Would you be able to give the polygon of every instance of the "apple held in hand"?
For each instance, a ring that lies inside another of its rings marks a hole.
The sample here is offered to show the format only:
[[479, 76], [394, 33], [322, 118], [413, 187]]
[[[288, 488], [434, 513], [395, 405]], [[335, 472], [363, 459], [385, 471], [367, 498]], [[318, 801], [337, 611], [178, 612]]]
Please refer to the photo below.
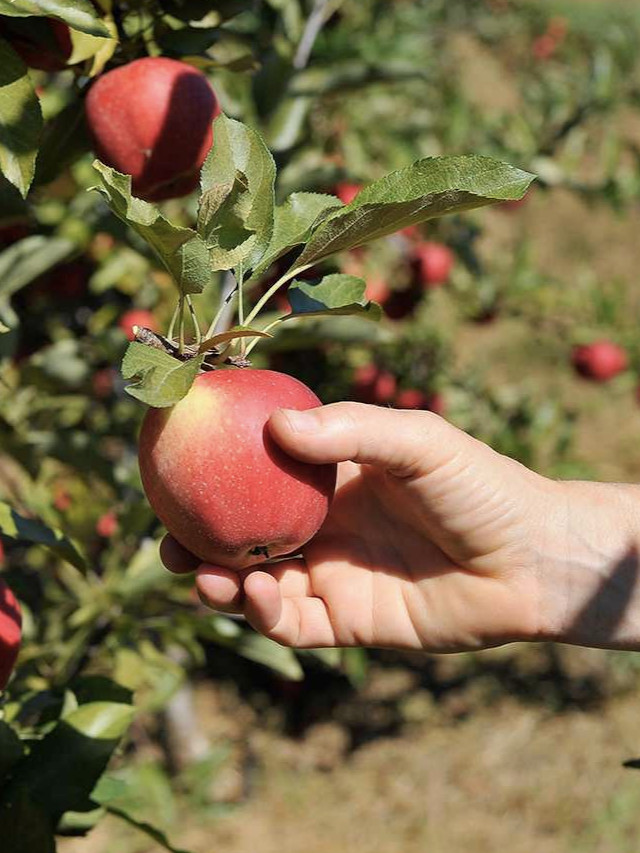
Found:
[[304, 464], [284, 454], [270, 438], [266, 425], [271, 414], [279, 407], [305, 410], [321, 404], [312, 391], [293, 377], [267, 369], [218, 369], [199, 376], [185, 398], [169, 409], [149, 409], [143, 423], [139, 444], [140, 471], [145, 492], [155, 512], [174, 538], [205, 562], [238, 570], [296, 550], [315, 535], [326, 516], [335, 487], [336, 466]]
[[9, 680], [14, 667], [19, 650], [21, 638], [21, 626], [22, 620], [20, 606], [11, 589], [0, 578], [0, 690], [4, 689]]
[[86, 100], [86, 116], [97, 156], [106, 164], [132, 177], [133, 194], [149, 201], [157, 201], [186, 195], [195, 189], [198, 183], [200, 169], [212, 145], [212, 121], [220, 112], [216, 97], [205, 75], [186, 63], [163, 57], [145, 57], [110, 71], [100, 77], [90, 90]]

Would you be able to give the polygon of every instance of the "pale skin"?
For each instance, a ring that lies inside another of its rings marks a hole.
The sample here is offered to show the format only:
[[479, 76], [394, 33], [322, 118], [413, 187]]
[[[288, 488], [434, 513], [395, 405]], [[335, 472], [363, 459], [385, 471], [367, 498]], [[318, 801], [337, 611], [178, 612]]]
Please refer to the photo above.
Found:
[[327, 520], [315, 538], [302, 549], [302, 557], [239, 572], [202, 564], [167, 536], [160, 553], [168, 568], [176, 572], [195, 571], [200, 599], [215, 610], [243, 615], [255, 629], [284, 645], [301, 648], [364, 646], [445, 652], [479, 649], [513, 641], [549, 640], [608, 648], [640, 649], [640, 487], [550, 480], [501, 455], [431, 413], [398, 411], [353, 403], [339, 403], [304, 412], [277, 411], [268, 423], [271, 436], [288, 454], [314, 464], [338, 462], [338, 487]]

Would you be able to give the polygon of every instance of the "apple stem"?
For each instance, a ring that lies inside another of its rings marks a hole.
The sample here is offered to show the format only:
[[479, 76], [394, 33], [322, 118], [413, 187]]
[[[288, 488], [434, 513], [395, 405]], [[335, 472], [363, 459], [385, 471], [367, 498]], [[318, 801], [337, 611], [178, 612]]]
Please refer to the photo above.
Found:
[[245, 325], [250, 326], [252, 322], [268, 301], [278, 290], [282, 285], [293, 278], [297, 274], [313, 266], [313, 264], [309, 264], [289, 271], [284, 275], [269, 288], [256, 304], [245, 321]]
[[179, 353], [182, 354], [184, 353], [185, 341], [185, 321], [184, 308], [185, 298], [182, 294], [179, 301]]
[[195, 342], [198, 346], [202, 340], [202, 336], [201, 331], [191, 297], [187, 293], [186, 298], [186, 302], [191, 318], [195, 334]]
[[236, 283], [229, 291], [222, 301], [218, 311], [216, 314], [205, 335], [205, 339], [212, 337], [217, 328], [217, 326], [225, 310], [229, 304], [238, 293], [238, 287]]
[[[237, 277], [238, 291], [238, 322], [240, 326], [244, 326], [244, 293], [243, 289], [244, 283], [244, 271], [241, 263], [239, 266]], [[240, 338], [240, 352], [241, 356], [245, 356], [246, 343], [244, 338]]]
[[[267, 333], [273, 328], [283, 322], [287, 315], [283, 315], [270, 323], [260, 331]], [[245, 358], [248, 358], [250, 354], [255, 347], [262, 339], [261, 337], [255, 337], [251, 342], [246, 349], [244, 353]]]
[[178, 301], [171, 320], [167, 335], [167, 337], [170, 341], [174, 341], [174, 335], [175, 327], [179, 313], [180, 307], [180, 301]]

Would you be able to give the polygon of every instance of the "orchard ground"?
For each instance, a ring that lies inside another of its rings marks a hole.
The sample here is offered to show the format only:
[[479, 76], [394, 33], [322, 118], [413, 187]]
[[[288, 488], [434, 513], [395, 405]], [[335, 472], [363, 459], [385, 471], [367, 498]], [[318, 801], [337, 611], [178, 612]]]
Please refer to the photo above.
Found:
[[[182, 800], [170, 823], [174, 838], [199, 853], [222, 849], [229, 853], [315, 853], [348, 849], [356, 853], [452, 853], [469, 849], [481, 853], [507, 848], [512, 853], [630, 853], [637, 850], [640, 831], [640, 774], [621, 765], [640, 754], [638, 715], [640, 657], [631, 655], [557, 647], [510, 647], [480, 654], [447, 657], [376, 655], [365, 685], [357, 691], [314, 675], [301, 691], [294, 685], [276, 685], [256, 667], [244, 680], [201, 684], [195, 689], [201, 726], [225, 752], [204, 803]], [[529, 201], [515, 212], [488, 211], [481, 251], [487, 257], [510, 257], [525, 234], [535, 263], [549, 282], [491, 323], [472, 323], [459, 316], [460, 302], [445, 287], [431, 295], [430, 310], [434, 323], [447, 321], [456, 357], [454, 372], [458, 377], [479, 369], [492, 392], [516, 390], [539, 402], [553, 401], [576, 418], [570, 459], [577, 471], [605, 480], [640, 481], [640, 409], [635, 396], [637, 378], [632, 371], [603, 386], [577, 378], [570, 365], [570, 338], [580, 325], [622, 335], [637, 319], [640, 213], [618, 217], [603, 206], [585, 206], [567, 193], [534, 191]], [[61, 853], [150, 853], [157, 848], [108, 820], [85, 840], [61, 842]], [[608, 327], [590, 313], [595, 291], [611, 291], [615, 321]], [[139, 755], [140, 764], [152, 768], [159, 755], [152, 749]], [[157, 807], [162, 808], [163, 789], [157, 789]]]

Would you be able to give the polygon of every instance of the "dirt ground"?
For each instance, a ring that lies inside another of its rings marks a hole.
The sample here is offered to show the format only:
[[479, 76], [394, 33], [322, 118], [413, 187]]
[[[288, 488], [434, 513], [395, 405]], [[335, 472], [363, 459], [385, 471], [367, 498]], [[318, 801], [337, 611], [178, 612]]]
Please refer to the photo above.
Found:
[[[215, 777], [209, 807], [186, 802], [167, 828], [173, 843], [196, 853], [301, 853], [349, 850], [359, 853], [458, 853], [462, 850], [490, 853], [502, 848], [517, 853], [631, 853], [639, 848], [640, 772], [622, 766], [640, 753], [637, 679], [631, 658], [594, 651], [562, 649], [560, 660], [546, 651], [512, 647], [475, 656], [456, 656], [433, 663], [437, 684], [455, 685], [436, 698], [401, 666], [375, 666], [357, 699], [338, 704], [326, 718], [309, 726], [301, 736], [286, 735], [254, 707], [251, 711], [230, 686], [202, 685], [197, 692], [198, 712], [211, 739], [229, 743], [233, 754]], [[63, 842], [60, 853], [153, 853], [158, 849], [109, 818], [88, 839]], [[240, 772], [248, 783], [239, 804], [220, 806]], [[373, 736], [375, 724], [388, 729], [391, 716], [398, 725], [393, 732]], [[358, 746], [353, 735], [367, 724], [373, 727]], [[563, 685], [558, 680], [555, 664], [565, 672]], [[608, 683], [609, 694], [601, 694], [601, 683]]]

